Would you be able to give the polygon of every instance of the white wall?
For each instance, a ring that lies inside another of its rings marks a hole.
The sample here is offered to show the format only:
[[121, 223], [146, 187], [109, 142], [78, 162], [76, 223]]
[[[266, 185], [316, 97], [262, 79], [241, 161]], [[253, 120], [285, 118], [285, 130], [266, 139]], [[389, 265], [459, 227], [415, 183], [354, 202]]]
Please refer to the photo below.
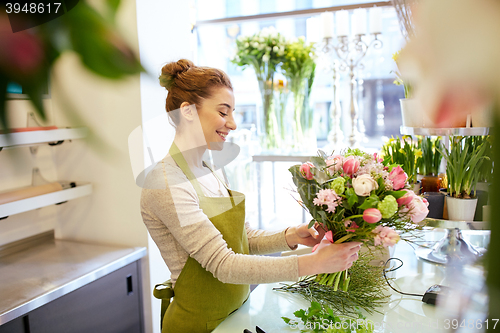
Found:
[[[165, 104], [166, 91], [158, 84], [158, 77], [164, 64], [171, 61], [176, 61], [181, 58], [193, 59], [190, 44], [190, 12], [191, 8], [188, 1], [162, 0], [137, 0], [137, 17], [140, 55], [141, 61], [149, 73], [141, 74], [140, 87], [142, 118], [143, 124], [157, 117], [165, 115]], [[154, 242], [150, 238], [148, 243], [150, 268], [149, 275], [151, 287], [168, 279], [170, 274]], [[151, 143], [160, 149], [159, 155], [166, 154], [174, 134], [172, 127], [167, 127], [161, 135], [163, 143]], [[152, 332], [160, 332], [160, 301], [153, 298], [151, 315], [150, 320], [153, 326]], [[144, 293], [152, 294], [152, 289], [144, 289]], [[155, 151], [155, 160], [159, 153]]]

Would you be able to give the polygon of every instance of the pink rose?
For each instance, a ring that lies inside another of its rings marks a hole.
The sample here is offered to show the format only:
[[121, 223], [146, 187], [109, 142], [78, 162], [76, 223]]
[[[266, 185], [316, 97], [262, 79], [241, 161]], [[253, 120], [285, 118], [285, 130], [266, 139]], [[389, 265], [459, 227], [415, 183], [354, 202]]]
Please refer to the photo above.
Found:
[[392, 229], [388, 227], [378, 226], [372, 231], [372, 233], [376, 234], [374, 238], [374, 243], [377, 247], [377, 245], [383, 245], [384, 247], [393, 246], [399, 241], [400, 237], [395, 230]]
[[308, 180], [312, 180], [314, 177], [312, 171], [311, 173], [311, 168], [314, 168], [314, 166], [311, 162], [307, 162], [303, 164], [302, 164], [299, 169], [300, 172], [303, 177]]
[[374, 208], [367, 208], [363, 213], [363, 219], [368, 223], [375, 223], [380, 221], [382, 217], [382, 215], [380, 211], [378, 209]]
[[406, 205], [410, 204], [410, 203], [413, 199], [415, 197], [415, 193], [411, 190], [405, 189], [402, 190], [406, 192], [401, 198], [397, 199], [397, 202], [399, 206]]
[[392, 170], [389, 174], [389, 178], [393, 183], [393, 188], [394, 190], [398, 190], [404, 187], [405, 184], [408, 177], [407, 175], [402, 168], [399, 165], [392, 169]]
[[348, 156], [348, 157], [344, 159], [343, 166], [343, 171], [348, 174], [351, 175], [353, 175], [358, 169], [360, 165], [360, 161], [354, 156]]
[[331, 173], [335, 173], [341, 170], [342, 168], [343, 161], [343, 157], [340, 155], [332, 155], [334, 156], [330, 156], [326, 161], [326, 164], [328, 168], [328, 169]]
[[429, 204], [427, 200], [415, 195], [409, 204], [404, 208], [400, 210], [400, 215], [408, 215], [412, 221], [412, 222], [417, 223], [422, 221], [427, 215], [429, 211], [427, 208]]

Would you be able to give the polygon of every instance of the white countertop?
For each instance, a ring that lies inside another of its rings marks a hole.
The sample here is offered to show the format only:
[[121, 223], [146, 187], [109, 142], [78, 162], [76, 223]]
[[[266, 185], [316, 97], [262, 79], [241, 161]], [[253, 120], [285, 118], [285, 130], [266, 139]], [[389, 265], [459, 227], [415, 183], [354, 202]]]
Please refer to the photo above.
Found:
[[[218, 326], [213, 333], [229, 333], [242, 332], [245, 328], [256, 333], [255, 326], [257, 325], [267, 333], [288, 332], [299, 332], [298, 328], [291, 327], [282, 320], [281, 316], [296, 319], [292, 312], [301, 309], [307, 309], [310, 304], [300, 296], [289, 293], [274, 291], [272, 289], [281, 285], [277, 284], [261, 284], [252, 292], [247, 302], [239, 309]], [[378, 313], [370, 315], [365, 313], [366, 317], [374, 322], [376, 332], [443, 332], [447, 326], [452, 325], [453, 318], [448, 316], [450, 312], [422, 302], [421, 297], [401, 295], [388, 288], [388, 292], [391, 296], [389, 302], [383, 307], [379, 309], [383, 314]], [[392, 257], [403, 259], [404, 266], [392, 273], [394, 279], [392, 284], [404, 292], [422, 294], [431, 286], [435, 284], [449, 285], [449, 273], [445, 266], [436, 265], [417, 259], [411, 246], [401, 240], [395, 247]], [[478, 246], [487, 244], [489, 237], [486, 231], [462, 231], [465, 239], [470, 240], [471, 244]], [[443, 231], [437, 229], [433, 231], [425, 231], [425, 239], [431, 241], [438, 241], [443, 235]], [[467, 318], [473, 320], [475, 324], [483, 321], [482, 313], [469, 313]], [[465, 328], [464, 332], [474, 331]]]

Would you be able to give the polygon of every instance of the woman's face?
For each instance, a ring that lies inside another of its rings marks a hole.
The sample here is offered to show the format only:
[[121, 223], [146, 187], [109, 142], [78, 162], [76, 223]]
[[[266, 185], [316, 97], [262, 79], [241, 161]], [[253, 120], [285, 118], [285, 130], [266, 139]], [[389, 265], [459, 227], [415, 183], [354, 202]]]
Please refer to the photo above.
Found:
[[209, 149], [214, 150], [222, 150], [224, 141], [229, 132], [236, 129], [236, 124], [233, 117], [235, 102], [233, 93], [231, 89], [224, 87], [217, 87], [219, 88], [214, 88], [212, 96], [210, 98], [203, 100], [202, 106], [198, 108], [198, 115], [207, 144]]

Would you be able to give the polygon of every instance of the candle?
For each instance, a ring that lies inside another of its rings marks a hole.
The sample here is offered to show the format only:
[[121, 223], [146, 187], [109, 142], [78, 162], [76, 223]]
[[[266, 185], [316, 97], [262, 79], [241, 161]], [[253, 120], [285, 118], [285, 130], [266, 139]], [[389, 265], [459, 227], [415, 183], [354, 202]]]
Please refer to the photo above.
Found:
[[378, 7], [374, 7], [370, 9], [369, 19], [370, 17], [370, 33], [374, 34], [377, 33], [381, 33], [382, 31], [382, 8]]
[[337, 35], [340, 36], [347, 36], [349, 33], [349, 13], [345, 10], [341, 10], [336, 12], [336, 25]]
[[332, 12], [325, 12], [321, 14], [321, 22], [323, 33], [323, 38], [329, 38], [333, 36], [333, 32], [334, 16]]
[[320, 19], [319, 15], [314, 17], [308, 18], [306, 21], [306, 38], [307, 42], [311, 43], [315, 43], [320, 42], [321, 37], [320, 24]]
[[366, 10], [361, 8], [359, 9], [354, 10], [353, 14], [352, 23], [352, 33], [355, 35], [361, 35], [366, 34]]

